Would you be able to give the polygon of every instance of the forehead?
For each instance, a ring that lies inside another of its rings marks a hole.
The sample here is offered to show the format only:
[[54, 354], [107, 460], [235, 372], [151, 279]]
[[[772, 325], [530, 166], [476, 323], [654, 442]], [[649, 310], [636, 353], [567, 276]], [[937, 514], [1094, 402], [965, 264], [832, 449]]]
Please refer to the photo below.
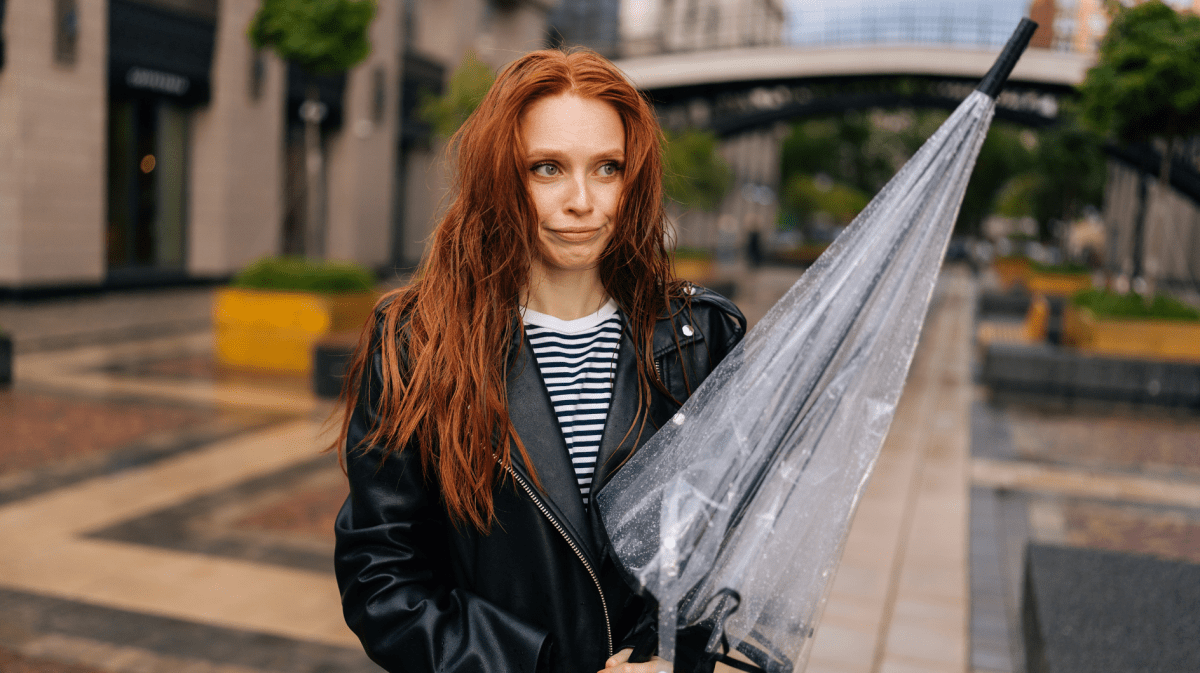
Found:
[[522, 114], [520, 122], [521, 133], [527, 152], [560, 152], [605, 153], [624, 150], [624, 125], [616, 109], [607, 102], [566, 93], [540, 99], [530, 104]]

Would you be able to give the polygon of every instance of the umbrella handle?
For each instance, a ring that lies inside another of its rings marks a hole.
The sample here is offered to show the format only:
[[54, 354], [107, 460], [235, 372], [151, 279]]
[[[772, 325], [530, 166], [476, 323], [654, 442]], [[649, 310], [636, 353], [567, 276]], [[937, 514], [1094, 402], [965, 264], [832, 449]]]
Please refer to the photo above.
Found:
[[977, 87], [977, 90], [994, 99], [996, 98], [1028, 44], [1039, 24], [1027, 18], [1022, 18], [1014, 32], [989, 71]]
[[649, 661], [655, 653], [657, 643], [657, 639], [652, 632], [634, 647], [628, 661], [630, 663], [644, 663]]

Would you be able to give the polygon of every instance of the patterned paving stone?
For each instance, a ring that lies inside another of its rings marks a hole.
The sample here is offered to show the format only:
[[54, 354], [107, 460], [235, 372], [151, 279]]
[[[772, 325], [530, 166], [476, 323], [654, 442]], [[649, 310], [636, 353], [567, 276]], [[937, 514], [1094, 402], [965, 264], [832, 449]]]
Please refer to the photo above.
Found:
[[344, 477], [333, 454], [325, 454], [300, 464], [197, 497], [167, 508], [93, 532], [86, 537], [245, 560], [306, 570], [332, 573], [333, 521], [348, 491]]
[[179, 430], [213, 420], [220, 412], [214, 409], [176, 406], [139, 400], [103, 400], [48, 393], [18, 390], [0, 390], [0, 431], [6, 438], [0, 445], [0, 474], [30, 468], [50, 462], [116, 449], [157, 433]]
[[143, 379], [192, 380], [251, 385], [287, 393], [308, 393], [311, 387], [309, 375], [261, 370], [242, 370], [225, 367], [216, 362], [210, 353], [190, 353], [169, 357], [119, 360], [108, 364], [102, 371], [120, 376]]
[[169, 404], [148, 400], [119, 399], [113, 400], [67, 394], [16, 390], [0, 391], [0, 434], [13, 440], [0, 442], [0, 505], [94, 478], [150, 464], [242, 433], [257, 430], [286, 420], [290, 417], [281, 414]]
[[1067, 504], [1065, 508], [1065, 541], [1072, 546], [1147, 554], [1164, 559], [1200, 563], [1200, 513], [1194, 513], [1190, 516], [1184, 512], [1154, 510], [1081, 502]]
[[360, 651], [294, 640], [269, 635], [63, 600], [31, 593], [0, 589], [0, 672], [11, 673], [4, 658], [6, 654], [14, 661], [48, 666], [44, 668], [14, 669], [19, 673], [379, 673], [380, 669]]
[[260, 511], [242, 518], [234, 524], [237, 528], [313, 535], [332, 540], [334, 521], [338, 511], [349, 493], [348, 487], [342, 479], [333, 484], [324, 484], [301, 490], [290, 497]]
[[0, 670], [4, 673], [109, 673], [101, 669], [74, 664], [56, 662], [51, 660], [28, 657], [0, 647]]
[[202, 331], [211, 328], [212, 288], [169, 288], [164, 289], [118, 292], [36, 301], [0, 302], [0, 321], [13, 336], [18, 353], [64, 348], [86, 344], [107, 343], [165, 335]]
[[1088, 411], [1077, 413], [1022, 407], [1006, 409], [1014, 449], [1021, 458], [1119, 469], [1181, 472], [1200, 477], [1200, 417], [1136, 410], [1111, 409], [1103, 413]]

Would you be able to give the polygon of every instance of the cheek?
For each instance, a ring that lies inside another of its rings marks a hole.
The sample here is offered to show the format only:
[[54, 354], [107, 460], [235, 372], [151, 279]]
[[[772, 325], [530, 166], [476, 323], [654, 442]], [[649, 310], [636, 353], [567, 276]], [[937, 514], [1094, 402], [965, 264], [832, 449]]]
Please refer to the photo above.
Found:
[[610, 216], [615, 217], [621, 201], [623, 193], [623, 186], [619, 184], [611, 187], [611, 189], [607, 190], [604, 197], [605, 203], [604, 209], [608, 212]]
[[529, 190], [532, 205], [539, 223], [545, 220], [550, 212], [550, 199], [545, 186], [535, 185], [530, 185]]

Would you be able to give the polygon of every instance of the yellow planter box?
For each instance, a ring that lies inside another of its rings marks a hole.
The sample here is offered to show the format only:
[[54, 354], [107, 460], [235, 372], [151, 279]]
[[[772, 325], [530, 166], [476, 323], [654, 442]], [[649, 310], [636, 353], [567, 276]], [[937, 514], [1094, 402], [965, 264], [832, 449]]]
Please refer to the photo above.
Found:
[[1080, 291], [1092, 288], [1092, 280], [1090, 274], [1044, 272], [1040, 271], [1030, 271], [1024, 280], [1026, 288], [1032, 293], [1062, 297], [1069, 297]]
[[378, 298], [375, 292], [327, 294], [223, 288], [215, 296], [213, 308], [216, 359], [220, 363], [230, 367], [268, 370], [306, 374], [312, 367], [312, 349], [314, 342], [327, 333], [358, 328], [368, 319]]
[[1027, 258], [1019, 257], [1001, 257], [995, 259], [992, 265], [997, 275], [1001, 289], [1007, 291], [1017, 285], [1024, 285], [1032, 269], [1030, 262]]
[[1158, 359], [1200, 362], [1200, 322], [1172, 320], [1097, 318], [1090, 309], [1067, 305], [1064, 315], [1064, 341], [1088, 352]]
[[1041, 342], [1046, 340], [1049, 322], [1050, 306], [1045, 296], [1039, 294], [1033, 297], [1028, 311], [1022, 326], [1022, 334], [1025, 340], [1032, 343]]
[[696, 282], [702, 284], [713, 277], [715, 262], [711, 259], [684, 258], [674, 260], [673, 265], [676, 277], [685, 280]]

